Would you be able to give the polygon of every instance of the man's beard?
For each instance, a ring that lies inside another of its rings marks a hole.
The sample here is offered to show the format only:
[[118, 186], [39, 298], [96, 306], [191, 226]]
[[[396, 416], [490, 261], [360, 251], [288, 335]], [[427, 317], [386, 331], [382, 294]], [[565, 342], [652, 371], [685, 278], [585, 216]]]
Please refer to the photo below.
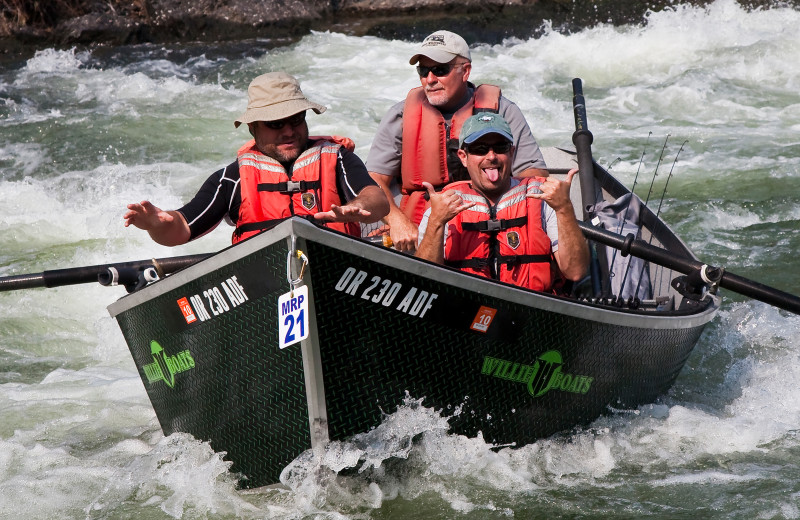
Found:
[[426, 92], [428, 102], [432, 105], [430, 106], [439, 107], [447, 105], [450, 101], [450, 97], [444, 90], [438, 90], [440, 91]]
[[258, 148], [263, 154], [276, 160], [284, 164], [290, 164], [294, 162], [305, 149], [308, 138], [308, 128], [304, 125], [298, 128], [294, 135], [294, 139], [290, 142], [294, 145], [291, 149], [280, 148], [281, 144], [285, 145], [290, 143], [281, 143], [277, 144], [273, 143], [266, 144], [256, 139], [256, 144]]
[[262, 149], [261, 148], [262, 153], [282, 163], [291, 163], [295, 161], [302, 151], [300, 148], [295, 148], [290, 151], [282, 151], [275, 145], [268, 145]]

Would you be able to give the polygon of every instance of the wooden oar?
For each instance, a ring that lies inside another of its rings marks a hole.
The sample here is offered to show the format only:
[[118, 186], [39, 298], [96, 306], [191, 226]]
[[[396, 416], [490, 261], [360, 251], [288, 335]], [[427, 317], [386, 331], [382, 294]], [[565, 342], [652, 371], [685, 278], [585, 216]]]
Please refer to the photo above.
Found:
[[202, 254], [107, 264], [44, 271], [40, 273], [0, 277], [0, 292], [21, 289], [46, 287], [47, 288], [85, 283], [98, 282], [98, 277], [112, 268], [119, 270], [138, 269], [153, 266], [163, 274], [168, 274], [193, 264], [210, 256], [209, 254]]
[[800, 297], [782, 291], [732, 273], [722, 268], [710, 266], [694, 259], [679, 257], [669, 251], [651, 245], [644, 241], [634, 239], [633, 235], [623, 236], [579, 221], [580, 227], [584, 235], [589, 239], [619, 250], [623, 256], [631, 255], [690, 276], [696, 283], [708, 285], [715, 283], [722, 287], [793, 313], [800, 315]]

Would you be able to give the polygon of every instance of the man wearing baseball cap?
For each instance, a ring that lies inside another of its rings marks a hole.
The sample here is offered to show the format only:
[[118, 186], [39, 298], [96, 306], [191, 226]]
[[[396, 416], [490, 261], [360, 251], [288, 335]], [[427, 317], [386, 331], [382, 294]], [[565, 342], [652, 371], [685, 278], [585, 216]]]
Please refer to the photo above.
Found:
[[[469, 81], [472, 60], [469, 47], [463, 37], [441, 29], [426, 37], [408, 61], [415, 66], [422, 85], [410, 91], [406, 99], [392, 106], [382, 120], [375, 135], [367, 160], [367, 167], [371, 175], [385, 191], [390, 200], [390, 213], [383, 221], [389, 225], [389, 232], [396, 249], [411, 251], [417, 244], [417, 226], [426, 207], [422, 182], [428, 182], [438, 189], [448, 183], [466, 178], [466, 173], [457, 156], [458, 140], [463, 122], [472, 114], [486, 111], [502, 115], [511, 127], [516, 153], [512, 160], [512, 171], [515, 176], [547, 175], [542, 154], [520, 109], [501, 94], [499, 87], [485, 84], [477, 87]], [[402, 193], [398, 204], [393, 197], [398, 191]]]
[[327, 108], [306, 99], [296, 78], [283, 72], [271, 72], [257, 77], [249, 84], [247, 109], [234, 123], [235, 127], [246, 124], [253, 139], [240, 148], [235, 161], [211, 175], [191, 201], [178, 210], [164, 211], [147, 201], [127, 205], [128, 211], [124, 216], [126, 226], [133, 225], [148, 232], [157, 243], [171, 246], [183, 244], [213, 230], [224, 218], [236, 225], [232, 240], [236, 243], [273, 226], [292, 215], [308, 216], [332, 228], [361, 237], [360, 223], [375, 223], [388, 213], [389, 207], [383, 191], [370, 177], [363, 162], [353, 152], [353, 141], [342, 137], [310, 137], [305, 118], [308, 109], [320, 115]]
[[416, 252], [417, 257], [460, 269], [466, 272], [540, 291], [552, 291], [555, 281], [551, 265], [554, 260], [560, 276], [573, 282], [581, 280], [587, 273], [589, 254], [587, 243], [580, 230], [570, 198], [571, 181], [578, 169], [570, 170], [565, 182], [552, 177], [531, 177], [520, 179], [511, 177], [511, 167], [514, 150], [512, 129], [500, 114], [484, 113], [471, 116], [464, 124], [459, 139], [458, 157], [468, 172], [469, 180], [450, 184], [438, 193], [430, 183], [423, 182], [430, 197], [430, 205], [419, 226], [420, 242]]

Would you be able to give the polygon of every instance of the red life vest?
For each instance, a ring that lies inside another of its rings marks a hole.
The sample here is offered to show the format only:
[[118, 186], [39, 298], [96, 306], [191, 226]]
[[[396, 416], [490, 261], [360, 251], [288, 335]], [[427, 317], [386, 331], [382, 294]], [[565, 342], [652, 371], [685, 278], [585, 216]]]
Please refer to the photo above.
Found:
[[444, 118], [439, 110], [430, 105], [422, 87], [418, 87], [410, 91], [406, 99], [403, 115], [402, 158], [401, 164], [402, 194], [400, 208], [413, 223], [418, 225], [428, 205], [424, 197], [426, 192], [422, 185], [422, 181], [427, 181], [437, 189], [448, 183], [468, 179], [468, 175], [457, 155], [458, 139], [463, 122], [475, 113], [485, 111], [498, 112], [501, 90], [498, 86], [484, 84], [477, 87], [468, 103], [453, 115], [448, 133]]
[[[353, 141], [345, 137], [327, 136], [323, 137], [310, 137], [311, 146], [295, 160], [290, 178], [283, 166], [276, 159], [266, 156], [257, 149], [254, 140], [249, 141], [238, 152], [241, 198], [238, 220], [232, 239], [234, 244], [273, 226], [282, 220], [295, 215], [312, 215], [318, 212], [330, 210], [331, 205], [341, 205], [337, 188], [336, 169], [339, 151], [342, 146], [351, 151], [355, 148]], [[356, 222], [344, 223], [325, 223], [327, 227], [360, 237], [360, 224]]]
[[445, 264], [474, 274], [539, 291], [550, 291], [552, 287], [551, 263], [553, 259], [550, 240], [543, 228], [543, 201], [525, 196], [529, 193], [537, 192], [543, 178], [526, 178], [502, 196], [495, 207], [467, 181], [459, 182], [448, 185], [443, 189], [458, 191], [465, 202], [477, 202], [473, 207], [462, 212], [449, 222], [445, 247]]

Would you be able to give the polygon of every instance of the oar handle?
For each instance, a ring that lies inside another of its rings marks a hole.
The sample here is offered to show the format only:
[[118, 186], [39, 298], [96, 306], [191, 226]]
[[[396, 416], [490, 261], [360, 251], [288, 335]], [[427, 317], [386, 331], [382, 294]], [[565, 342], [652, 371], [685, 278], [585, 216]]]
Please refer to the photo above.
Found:
[[[684, 274], [689, 274], [702, 269], [705, 264], [700, 261], [689, 258], [677, 256], [670, 252], [642, 241], [633, 239], [633, 235], [623, 236], [582, 222], [578, 222], [584, 235], [590, 239], [621, 251], [624, 256], [631, 255]], [[724, 270], [718, 285], [722, 287], [796, 314], [800, 314], [800, 297], [782, 291]]]
[[588, 222], [593, 217], [591, 209], [596, 202], [596, 194], [594, 180], [594, 164], [592, 156], [591, 145], [594, 137], [588, 128], [585, 103], [582, 88], [582, 82], [580, 78], [576, 78], [572, 80], [573, 92], [573, 104], [575, 124], [575, 131], [571, 139], [575, 145], [576, 149], [581, 191], [583, 220]]
[[52, 270], [48, 270], [40, 273], [0, 277], [0, 292], [13, 290], [44, 287], [49, 288], [67, 285], [98, 282], [98, 276], [112, 267], [119, 269], [138, 269], [148, 266], [157, 265], [163, 274], [168, 274], [193, 264], [210, 256], [211, 253], [164, 258], [144, 260]]

